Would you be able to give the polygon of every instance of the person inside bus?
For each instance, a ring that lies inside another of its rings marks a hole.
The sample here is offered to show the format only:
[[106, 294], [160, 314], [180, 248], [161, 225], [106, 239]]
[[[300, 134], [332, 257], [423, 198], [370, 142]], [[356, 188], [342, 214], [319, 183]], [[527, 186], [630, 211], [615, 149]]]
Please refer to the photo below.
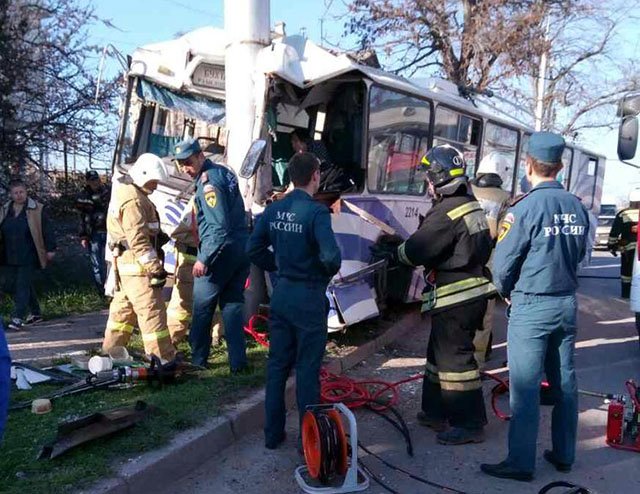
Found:
[[299, 128], [295, 128], [291, 134], [291, 144], [295, 153], [301, 153], [308, 152], [314, 154], [319, 160], [321, 164], [320, 167], [321, 178], [319, 192], [339, 192], [347, 190], [356, 185], [347, 175], [343, 169], [334, 164], [325, 145], [322, 141], [312, 139], [307, 129]]

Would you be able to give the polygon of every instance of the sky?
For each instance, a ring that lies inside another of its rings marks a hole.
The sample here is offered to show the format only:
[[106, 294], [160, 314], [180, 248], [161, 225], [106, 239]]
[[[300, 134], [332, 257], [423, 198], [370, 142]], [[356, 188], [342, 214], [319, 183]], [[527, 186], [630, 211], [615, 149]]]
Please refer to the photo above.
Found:
[[[100, 25], [92, 26], [90, 31], [91, 41], [101, 46], [111, 43], [124, 55], [132, 53], [135, 48], [145, 44], [172, 39], [178, 34], [208, 25], [223, 27], [223, 0], [93, 0], [97, 15], [116, 25], [115, 29]], [[344, 20], [337, 18], [346, 11], [345, 0], [271, 0], [271, 26], [280, 21], [285, 21], [287, 34], [297, 34], [304, 30], [310, 39], [319, 43], [323, 33], [326, 43], [339, 43], [347, 47], [350, 40], [343, 37]], [[625, 198], [634, 184], [640, 185], [640, 171], [618, 162], [616, 154], [617, 140], [617, 129], [611, 131], [599, 129], [584, 133], [582, 145], [608, 157], [605, 177], [604, 196]], [[624, 34], [632, 46], [638, 47], [640, 36], [634, 30]], [[109, 68], [112, 72], [117, 69], [116, 61], [109, 61]], [[640, 163], [640, 159], [636, 158], [635, 162]]]

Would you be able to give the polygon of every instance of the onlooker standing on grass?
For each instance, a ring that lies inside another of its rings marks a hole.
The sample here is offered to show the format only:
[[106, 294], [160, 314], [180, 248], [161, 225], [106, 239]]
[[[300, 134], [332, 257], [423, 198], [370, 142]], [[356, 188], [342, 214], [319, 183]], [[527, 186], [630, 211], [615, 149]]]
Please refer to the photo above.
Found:
[[103, 292], [106, 279], [106, 273], [105, 250], [107, 234], [106, 219], [111, 190], [109, 186], [102, 184], [99, 174], [95, 170], [90, 170], [85, 173], [86, 185], [76, 199], [76, 208], [80, 211], [81, 217], [79, 232], [80, 241], [83, 248], [89, 252], [94, 280], [100, 291]]
[[[2, 247], [2, 262], [6, 265], [8, 281], [13, 284], [14, 307], [8, 329], [19, 330], [26, 324], [37, 322], [42, 319], [40, 308], [33, 285], [33, 275], [38, 268], [44, 269], [55, 255], [56, 243], [52, 225], [42, 204], [28, 197], [26, 186], [21, 180], [14, 180], [9, 183], [10, 200], [0, 208], [0, 243]], [[26, 317], [29, 309], [31, 314]]]
[[2, 322], [0, 319], [0, 445], [2, 441], [8, 410], [10, 390], [10, 385], [11, 381], [10, 376], [11, 360]]

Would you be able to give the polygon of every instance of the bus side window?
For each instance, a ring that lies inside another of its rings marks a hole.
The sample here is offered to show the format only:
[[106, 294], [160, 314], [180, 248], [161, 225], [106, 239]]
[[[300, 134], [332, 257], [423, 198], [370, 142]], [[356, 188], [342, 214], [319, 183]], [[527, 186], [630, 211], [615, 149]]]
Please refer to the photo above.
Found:
[[564, 187], [567, 190], [569, 190], [571, 171], [573, 155], [573, 150], [567, 146], [563, 152], [562, 158], [563, 168], [559, 173], [557, 179]]
[[434, 132], [434, 145], [450, 144], [460, 150], [463, 154], [465, 159], [467, 176], [472, 177], [475, 175], [477, 152], [480, 142], [482, 123], [480, 119], [463, 114], [451, 109], [440, 106], [436, 109]]
[[516, 192], [515, 195], [516, 196], [529, 192], [530, 186], [526, 178], [526, 155], [528, 148], [528, 142], [531, 134], [523, 134], [521, 139], [520, 150], [520, 155], [517, 172]]
[[402, 194], [423, 195], [426, 191], [424, 177], [416, 174], [418, 163], [427, 150], [430, 126], [431, 106], [429, 102], [389, 90], [373, 87], [370, 92], [369, 107], [369, 139], [367, 185], [370, 192]]
[[493, 122], [488, 122], [485, 127], [482, 155], [480, 166], [484, 169], [486, 173], [491, 172], [498, 174], [503, 180], [502, 188], [507, 191], [511, 192], [516, 162], [518, 139], [518, 133], [517, 131]]

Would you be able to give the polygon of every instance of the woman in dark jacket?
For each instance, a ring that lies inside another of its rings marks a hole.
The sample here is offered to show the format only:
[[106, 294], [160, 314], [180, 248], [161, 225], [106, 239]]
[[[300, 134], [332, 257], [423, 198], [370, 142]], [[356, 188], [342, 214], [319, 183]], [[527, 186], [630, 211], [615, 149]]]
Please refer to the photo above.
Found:
[[[43, 205], [28, 197], [25, 184], [19, 180], [14, 180], [9, 184], [10, 200], [0, 208], [0, 241], [3, 253], [3, 262], [6, 266], [8, 280], [13, 284], [14, 308], [11, 321], [8, 325], [8, 329], [21, 330], [25, 324], [33, 323], [42, 319], [40, 309], [32, 281], [35, 270], [39, 268], [44, 269], [48, 263], [53, 259], [56, 246], [51, 224], [43, 210]], [[29, 308], [31, 314], [26, 318]]]

